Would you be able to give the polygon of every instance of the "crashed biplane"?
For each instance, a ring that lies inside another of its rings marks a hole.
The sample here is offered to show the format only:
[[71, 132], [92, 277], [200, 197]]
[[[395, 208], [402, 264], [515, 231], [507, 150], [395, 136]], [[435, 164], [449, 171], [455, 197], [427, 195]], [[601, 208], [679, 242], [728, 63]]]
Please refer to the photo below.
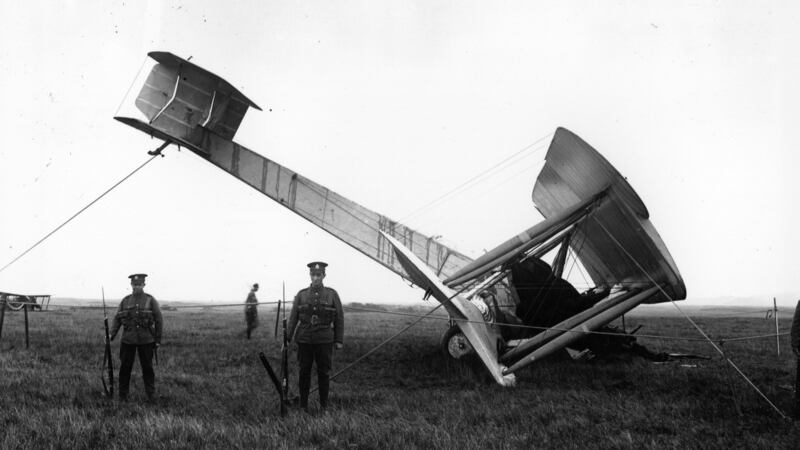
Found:
[[6, 305], [10, 310], [18, 311], [27, 305], [32, 310], [41, 309], [46, 309], [48, 308], [51, 296], [49, 295], [39, 295], [17, 294], [5, 292], [0, 292], [0, 305]]
[[[684, 299], [687, 292], [677, 267], [650, 220], [647, 208], [624, 178], [597, 151], [573, 133], [560, 127], [555, 133], [532, 193], [533, 204], [546, 219], [523, 231], [475, 260], [387, 217], [366, 208], [297, 173], [232, 141], [248, 107], [261, 109], [224, 79], [186, 60], [166, 52], [152, 52], [148, 55], [156, 61], [134, 103], [144, 117], [114, 117], [118, 120], [165, 142], [156, 152], [171, 144], [183, 146], [418, 286], [441, 303], [455, 325], [445, 335], [443, 344], [453, 358], [475, 353], [499, 385], [514, 385], [516, 371], [566, 346], [578, 347], [592, 330], [598, 330], [640, 304]], [[561, 277], [570, 252], [582, 264], [595, 286], [582, 293]], [[551, 266], [541, 258], [556, 252]]]

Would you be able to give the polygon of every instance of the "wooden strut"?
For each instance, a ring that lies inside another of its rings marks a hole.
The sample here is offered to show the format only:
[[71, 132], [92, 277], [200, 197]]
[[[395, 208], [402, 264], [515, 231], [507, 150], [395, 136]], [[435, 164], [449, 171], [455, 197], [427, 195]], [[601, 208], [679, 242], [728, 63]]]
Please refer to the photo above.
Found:
[[182, 72], [182, 65], [179, 65], [178, 70], [178, 76], [176, 77], [176, 81], [173, 92], [172, 96], [156, 115], [148, 122], [151, 126], [155, 120], [159, 118], [164, 111], [172, 104], [176, 97], [180, 83]]

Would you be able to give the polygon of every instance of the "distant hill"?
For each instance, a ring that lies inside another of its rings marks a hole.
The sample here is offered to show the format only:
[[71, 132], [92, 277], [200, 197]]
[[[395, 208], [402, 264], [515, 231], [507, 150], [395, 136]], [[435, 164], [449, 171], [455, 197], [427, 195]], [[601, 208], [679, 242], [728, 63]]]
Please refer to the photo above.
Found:
[[774, 297], [779, 308], [784, 307], [789, 307], [794, 308], [800, 298], [800, 292], [783, 292], [770, 295], [756, 296], [727, 296], [696, 298], [691, 298], [680, 302], [681, 304], [704, 305], [746, 306], [759, 306], [772, 307]]

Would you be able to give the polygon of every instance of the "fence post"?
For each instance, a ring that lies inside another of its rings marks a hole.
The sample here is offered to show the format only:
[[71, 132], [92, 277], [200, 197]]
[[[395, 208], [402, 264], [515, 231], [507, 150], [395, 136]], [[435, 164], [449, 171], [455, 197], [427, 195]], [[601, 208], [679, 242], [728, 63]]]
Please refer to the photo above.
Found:
[[0, 298], [0, 339], [2, 335], [2, 329], [4, 318], [5, 311], [6, 307], [6, 300], [4, 296]]
[[28, 314], [28, 305], [27, 303], [23, 306], [24, 310], [25, 334], [25, 338], [26, 348], [27, 350], [29, 347], [29, 335]]
[[777, 355], [780, 356], [780, 342], [779, 323], [778, 312], [776, 303], [776, 299], [777, 298], [773, 297], [773, 309], [775, 321], [776, 333], [776, 341]]

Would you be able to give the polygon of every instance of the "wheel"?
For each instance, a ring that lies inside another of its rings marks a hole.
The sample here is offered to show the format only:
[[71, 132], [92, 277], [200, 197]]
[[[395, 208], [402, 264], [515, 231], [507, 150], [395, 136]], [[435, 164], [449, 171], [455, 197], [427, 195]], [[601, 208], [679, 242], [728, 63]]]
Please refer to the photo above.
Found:
[[16, 311], [20, 311], [22, 308], [24, 304], [24, 300], [22, 301], [21, 302], [19, 297], [15, 297], [13, 301], [10, 297], [6, 297], [6, 305], [8, 305], [9, 309]]
[[454, 325], [447, 330], [442, 337], [441, 344], [443, 353], [451, 358], [458, 360], [463, 358], [468, 355], [475, 353], [471, 345], [458, 326]]

